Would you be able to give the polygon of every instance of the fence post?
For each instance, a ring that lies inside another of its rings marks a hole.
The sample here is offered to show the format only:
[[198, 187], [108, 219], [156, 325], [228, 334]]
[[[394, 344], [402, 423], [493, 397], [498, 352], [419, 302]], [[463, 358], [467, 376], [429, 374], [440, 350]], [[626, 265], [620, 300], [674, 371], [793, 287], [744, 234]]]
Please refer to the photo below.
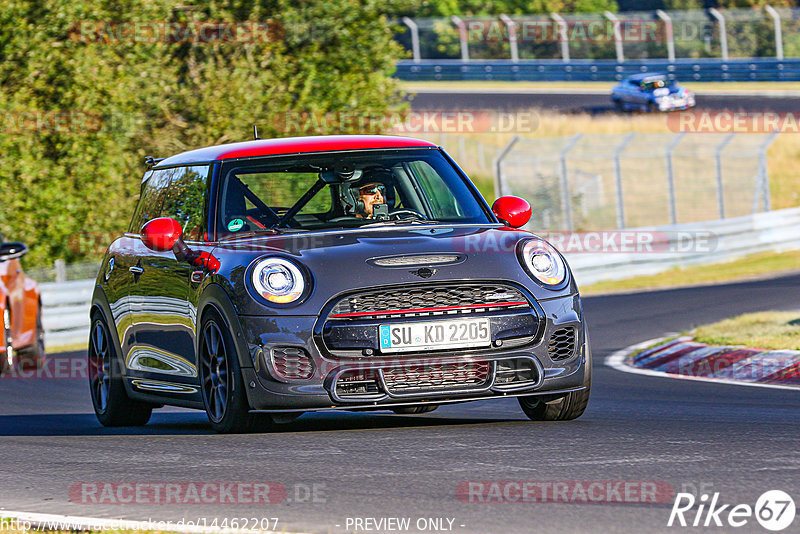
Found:
[[666, 39], [668, 58], [671, 63], [675, 61], [674, 32], [671, 18], [664, 10], [660, 10], [656, 10], [656, 15], [664, 22], [665, 26]]
[[518, 135], [514, 135], [511, 139], [496, 157], [494, 162], [495, 172], [495, 197], [498, 198], [503, 196], [502, 165], [502, 163], [505, 158], [511, 151], [520, 138]]
[[567, 25], [565, 20], [559, 13], [551, 13], [550, 16], [556, 22], [558, 26], [559, 39], [561, 47], [562, 58], [563, 62], [570, 62], [569, 43], [567, 33]]
[[402, 21], [409, 29], [411, 33], [412, 45], [412, 50], [413, 58], [414, 62], [420, 62], [421, 58], [418, 26], [411, 18], [407, 17], [403, 17]]
[[468, 61], [470, 60], [468, 44], [468, 36], [466, 24], [464, 22], [460, 17], [454, 15], [450, 17], [452, 22], [457, 26], [459, 33], [459, 37], [461, 48], [461, 59], [464, 61]]
[[621, 154], [633, 138], [635, 134], [634, 132], [630, 132], [625, 136], [620, 144], [614, 149], [613, 158], [616, 189], [617, 215], [617, 224], [619, 229], [623, 229], [625, 227], [623, 191], [620, 158]]
[[511, 60], [515, 63], [519, 61], [518, 46], [516, 29], [516, 25], [510, 17], [505, 14], [500, 14], [500, 20], [506, 25], [508, 32], [508, 38], [510, 49]]
[[727, 41], [726, 24], [725, 19], [721, 12], [715, 8], [709, 8], [709, 12], [718, 22], [720, 33], [720, 42], [722, 57], [723, 62], [728, 60], [728, 50]]
[[623, 46], [622, 39], [621, 29], [620, 24], [620, 20], [613, 13], [609, 11], [605, 11], [604, 16], [611, 22], [613, 26], [615, 47], [616, 51], [617, 61], [621, 63], [624, 62]]
[[[779, 133], [778, 131], [773, 131], [759, 148], [758, 172], [762, 195], [764, 197], [763, 201], [764, 211], [771, 211], [770, 185], [769, 184], [767, 164], [767, 150]], [[754, 208], [754, 213], [756, 212]]]
[[784, 60], [782, 37], [781, 18], [779, 12], [771, 6], [767, 5], [765, 9], [772, 18], [774, 22], [774, 36], [776, 48], [776, 59], [780, 60]]
[[54, 261], [55, 277], [55, 282], [60, 283], [66, 282], [67, 277], [66, 274], [66, 265], [65, 260], [61, 259], [57, 259]]
[[578, 133], [571, 138], [560, 152], [560, 180], [562, 192], [562, 210], [567, 227], [567, 231], [572, 232], [574, 227], [571, 206], [571, 195], [569, 190], [567, 161], [566, 160], [568, 153], [582, 137], [582, 133]]
[[718, 202], [719, 218], [724, 219], [725, 217], [724, 202], [724, 194], [721, 155], [724, 149], [734, 137], [736, 133], [729, 133], [717, 147], [715, 150], [715, 166], [716, 182]]
[[668, 192], [669, 204], [670, 220], [672, 225], [677, 224], [677, 217], [676, 204], [672, 158], [672, 153], [674, 149], [685, 135], [687, 133], [685, 132], [680, 133], [671, 141], [666, 150], [666, 160], [667, 174]]

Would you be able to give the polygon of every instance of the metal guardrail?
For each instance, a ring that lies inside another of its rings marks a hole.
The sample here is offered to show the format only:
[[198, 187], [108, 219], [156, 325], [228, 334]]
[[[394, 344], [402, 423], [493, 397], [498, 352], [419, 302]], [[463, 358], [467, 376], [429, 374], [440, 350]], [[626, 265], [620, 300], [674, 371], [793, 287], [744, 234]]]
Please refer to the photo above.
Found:
[[654, 237], [652, 251], [596, 253], [565, 253], [580, 287], [602, 281], [615, 280], [644, 275], [656, 274], [672, 268], [730, 261], [751, 254], [771, 251], [778, 252], [800, 249], [800, 208], [790, 208], [727, 219], [704, 222], [624, 230], [634, 236], [646, 234]]
[[92, 294], [95, 283], [94, 279], [63, 282], [48, 282], [40, 284], [43, 313], [42, 319], [45, 332], [45, 344], [47, 348], [79, 344], [88, 342], [90, 322], [89, 315]]
[[566, 62], [559, 60], [520, 60], [516, 62], [509, 60], [402, 60], [397, 63], [396, 78], [410, 81], [461, 81], [474, 80], [517, 81], [618, 81], [630, 75], [645, 72], [661, 72], [680, 81], [800, 81], [800, 59], [738, 59], [724, 60], [715, 59], [678, 59], [674, 61], [663, 59], [629, 60], [622, 62], [611, 60], [573, 60]]
[[[741, 217], [707, 222], [622, 230], [633, 235], [647, 234], [655, 237], [651, 247], [656, 251], [598, 253], [594, 252], [576, 253], [567, 250], [565, 254], [574, 272], [579, 285], [584, 286], [597, 282], [658, 273], [674, 267], [733, 260], [757, 252], [800, 249], [800, 208], [790, 208]], [[62, 346], [85, 343], [88, 339], [90, 302], [95, 280], [83, 280], [70, 282], [41, 284], [46, 342], [50, 350]], [[680, 249], [693, 239], [708, 244], [705, 248], [696, 246], [685, 250]]]

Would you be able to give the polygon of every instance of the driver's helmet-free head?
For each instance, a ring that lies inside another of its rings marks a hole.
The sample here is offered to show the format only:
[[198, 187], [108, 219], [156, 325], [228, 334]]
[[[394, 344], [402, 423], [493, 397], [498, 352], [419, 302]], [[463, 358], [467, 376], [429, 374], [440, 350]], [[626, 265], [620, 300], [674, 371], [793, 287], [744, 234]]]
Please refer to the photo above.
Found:
[[392, 182], [393, 178], [391, 171], [383, 169], [373, 169], [369, 170], [365, 170], [363, 176], [356, 182], [350, 185], [350, 192], [355, 202], [353, 208], [354, 214], [367, 215], [364, 199], [370, 196], [375, 195], [379, 192], [385, 204], [391, 208], [394, 202]]

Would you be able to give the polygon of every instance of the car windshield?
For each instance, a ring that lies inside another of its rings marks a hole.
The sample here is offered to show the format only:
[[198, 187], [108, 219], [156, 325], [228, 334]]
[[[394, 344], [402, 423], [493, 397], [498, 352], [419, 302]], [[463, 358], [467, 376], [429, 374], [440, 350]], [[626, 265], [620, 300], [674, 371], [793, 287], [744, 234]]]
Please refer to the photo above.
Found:
[[663, 78], [659, 78], [657, 79], [647, 79], [641, 83], [641, 87], [646, 91], [652, 91], [656, 89], [673, 86], [674, 81]]
[[222, 239], [237, 237], [252, 233], [319, 230], [358, 227], [367, 225], [414, 224], [434, 222], [449, 223], [489, 223], [490, 218], [465, 181], [439, 151], [430, 149], [408, 150], [372, 150], [284, 157], [271, 157], [243, 162], [225, 163], [222, 170], [223, 181], [217, 230]]

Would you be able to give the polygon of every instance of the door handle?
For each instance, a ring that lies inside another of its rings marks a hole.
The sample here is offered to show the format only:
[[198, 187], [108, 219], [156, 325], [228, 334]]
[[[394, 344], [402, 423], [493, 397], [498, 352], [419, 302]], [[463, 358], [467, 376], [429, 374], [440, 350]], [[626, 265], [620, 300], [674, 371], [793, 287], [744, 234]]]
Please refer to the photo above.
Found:
[[142, 267], [136, 266], [130, 266], [129, 271], [135, 275], [140, 275], [142, 274], [144, 270]]

